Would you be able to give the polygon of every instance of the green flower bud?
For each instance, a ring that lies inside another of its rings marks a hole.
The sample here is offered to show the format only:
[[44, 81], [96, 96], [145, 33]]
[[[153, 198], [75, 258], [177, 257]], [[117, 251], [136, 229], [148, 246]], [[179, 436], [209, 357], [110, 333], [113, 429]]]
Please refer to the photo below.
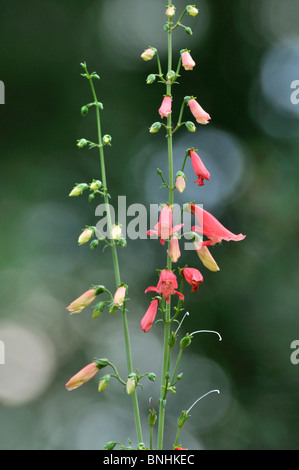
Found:
[[95, 199], [95, 195], [92, 193], [91, 195], [90, 193], [88, 197], [89, 201], [90, 202], [91, 202]]
[[150, 410], [150, 412], [148, 416], [148, 422], [149, 426], [154, 426], [156, 422], [157, 418], [157, 414], [155, 410]]
[[185, 27], [185, 31], [187, 34], [192, 35], [193, 33], [190, 27]]
[[172, 81], [174, 79], [176, 75], [174, 71], [172, 70], [168, 71], [168, 72], [166, 76], [166, 78], [168, 81]]
[[156, 379], [156, 375], [153, 373], [149, 373], [148, 376], [149, 380], [153, 381], [153, 383]]
[[85, 147], [83, 146], [87, 145], [88, 141], [86, 139], [82, 138], [82, 139], [77, 140], [77, 146], [80, 148]]
[[113, 450], [114, 448], [117, 444], [116, 442], [112, 441], [109, 442], [104, 445], [104, 450]]
[[161, 127], [161, 123], [160, 122], [156, 122], [152, 124], [149, 130], [150, 133], [157, 133]]
[[103, 311], [105, 307], [106, 303], [107, 302], [101, 301], [103, 302], [99, 302], [95, 307], [93, 313], [92, 318], [97, 318]]
[[187, 121], [185, 124], [186, 127], [189, 132], [194, 132], [196, 131], [196, 127], [194, 123], [191, 121]]
[[81, 112], [82, 116], [85, 116], [88, 112], [88, 106], [84, 106], [81, 108]]
[[93, 240], [90, 244], [90, 248], [93, 249], [95, 249], [99, 244], [99, 240]]
[[99, 392], [103, 391], [107, 388], [111, 377], [110, 374], [107, 374], [102, 377], [101, 378], [99, 382], [98, 389]]
[[111, 143], [112, 137], [110, 135], [106, 134], [107, 135], [104, 135], [102, 140], [104, 145], [111, 145]]
[[121, 237], [119, 240], [118, 244], [122, 247], [126, 247], [127, 243], [125, 239]]
[[176, 334], [173, 332], [172, 332], [168, 340], [168, 344], [171, 349], [174, 345], [176, 341]]
[[148, 84], [152, 84], [156, 79], [156, 76], [153, 74], [149, 74], [146, 80], [147, 85]]

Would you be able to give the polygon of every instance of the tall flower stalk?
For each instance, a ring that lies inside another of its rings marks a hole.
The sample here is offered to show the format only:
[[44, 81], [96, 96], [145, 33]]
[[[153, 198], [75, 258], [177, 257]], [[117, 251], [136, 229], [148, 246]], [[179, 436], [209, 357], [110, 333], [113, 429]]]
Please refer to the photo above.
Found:
[[[154, 400], [152, 396], [149, 400], [151, 406], [148, 417], [149, 431], [149, 448], [143, 441], [143, 433], [136, 390], [142, 379], [146, 377], [153, 382], [157, 377], [153, 372], [141, 373], [133, 368], [127, 313], [127, 299], [128, 287], [121, 278], [118, 256], [118, 248], [126, 246], [126, 240], [122, 237], [122, 227], [113, 221], [110, 208], [105, 163], [104, 147], [111, 144], [111, 135], [102, 135], [101, 124], [101, 112], [103, 105], [98, 101], [93, 80], [99, 78], [98, 74], [88, 72], [86, 63], [81, 64], [84, 70], [83, 76], [89, 80], [93, 102], [82, 107], [81, 112], [85, 116], [91, 107], [95, 107], [97, 136], [97, 143], [82, 139], [78, 140], [78, 147], [98, 148], [100, 160], [101, 180], [78, 184], [70, 191], [70, 196], [79, 196], [88, 190], [90, 202], [97, 196], [103, 197], [107, 218], [107, 225], [110, 236], [108, 240], [92, 226], [86, 226], [78, 240], [79, 245], [90, 241], [90, 248], [94, 249], [102, 243], [111, 248], [115, 280], [114, 294], [105, 285], [92, 285], [66, 308], [72, 314], [77, 314], [91, 305], [99, 296], [104, 299], [108, 294], [108, 299], [98, 302], [94, 308], [93, 317], [97, 318], [107, 307], [110, 313], [121, 312], [128, 373], [125, 379], [121, 377], [115, 365], [105, 358], [96, 358], [73, 376], [66, 384], [67, 390], [73, 390], [93, 379], [100, 369], [108, 368], [109, 372], [99, 378], [98, 391], [104, 392], [112, 379], [116, 379], [132, 398], [138, 449], [154, 449], [154, 431], [157, 420], [156, 450], [164, 449], [166, 405], [168, 392], [175, 392], [176, 385], [183, 377], [178, 371], [183, 353], [193, 340], [194, 335], [205, 332], [216, 333], [221, 341], [220, 333], [210, 330], [198, 330], [191, 334], [186, 334], [180, 341], [174, 368], [171, 367], [171, 357], [178, 342], [179, 329], [189, 312], [184, 313], [185, 290], [196, 294], [205, 278], [197, 268], [185, 265], [177, 266], [182, 256], [179, 244], [181, 238], [185, 235], [191, 236], [197, 257], [208, 270], [218, 272], [219, 268], [208, 248], [224, 241], [240, 241], [246, 237], [241, 234], [236, 235], [227, 229], [211, 214], [193, 202], [184, 203], [184, 209], [197, 219], [190, 232], [178, 234], [184, 226], [183, 222], [173, 225], [174, 195], [176, 190], [182, 195], [186, 186], [185, 167], [189, 158], [197, 179], [194, 183], [201, 187], [210, 179], [210, 174], [194, 147], [188, 148], [182, 158], [183, 164], [174, 177], [173, 146], [173, 136], [183, 125], [191, 134], [197, 130], [195, 124], [191, 120], [182, 121], [187, 107], [199, 125], [207, 125], [211, 118], [193, 96], [186, 96], [182, 103], [177, 121], [175, 125], [172, 111], [173, 97], [173, 86], [180, 76], [181, 67], [190, 72], [196, 65], [188, 49], [181, 49], [175, 71], [173, 68], [172, 41], [174, 31], [179, 27], [183, 28], [187, 34], [192, 34], [191, 27], [181, 24], [185, 14], [193, 17], [198, 14], [198, 9], [193, 5], [187, 5], [176, 22], [174, 20], [176, 9], [169, 0], [166, 10], [167, 23], [164, 28], [167, 35], [168, 54], [165, 75], [157, 50], [150, 46], [141, 54], [141, 58], [147, 62], [156, 58], [158, 73], [147, 76], [146, 84], [153, 84], [157, 77], [166, 89], [159, 110], [160, 120], [152, 124], [149, 131], [155, 133], [164, 128], [166, 132], [167, 143], [168, 177], [164, 178], [162, 171], [157, 169], [168, 194], [167, 201], [162, 204], [159, 221], [153, 229], [148, 230], [148, 235], [158, 237], [167, 250], [165, 264], [159, 271], [159, 279], [156, 286], [150, 286], [144, 290], [155, 294], [139, 324], [143, 332], [147, 334], [155, 323], [158, 312], [161, 312], [164, 331], [162, 354], [158, 413], [154, 408]], [[200, 400], [216, 390], [210, 390], [197, 400], [186, 410], [182, 411], [177, 421], [177, 430], [173, 434], [173, 449], [183, 449], [178, 441], [190, 411]], [[113, 449], [118, 443], [111, 441], [106, 444], [105, 449]], [[175, 332], [170, 328], [175, 324]], [[122, 449], [129, 448], [119, 444]]]

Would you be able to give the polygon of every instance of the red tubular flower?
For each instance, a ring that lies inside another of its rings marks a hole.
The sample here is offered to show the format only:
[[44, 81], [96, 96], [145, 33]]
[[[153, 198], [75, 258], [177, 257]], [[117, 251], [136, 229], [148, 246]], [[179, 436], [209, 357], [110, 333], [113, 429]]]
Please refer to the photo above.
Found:
[[184, 224], [177, 225], [172, 228], [173, 221], [172, 210], [171, 206], [164, 206], [160, 214], [159, 220], [158, 224], [155, 225], [154, 230], [148, 230], [147, 235], [151, 236], [156, 235], [162, 239], [160, 241], [163, 246], [166, 240], [168, 239], [178, 232], [183, 225]]
[[170, 113], [171, 115], [172, 109], [171, 110], [172, 101], [171, 96], [165, 96], [159, 109], [159, 113], [161, 118], [168, 117]]
[[141, 328], [144, 332], [148, 332], [151, 328], [156, 316], [158, 305], [158, 299], [154, 299], [151, 303], [147, 311], [143, 317], [140, 324]]
[[208, 242], [204, 242], [205, 245], [214, 245], [221, 242], [222, 240], [229, 241], [239, 241], [243, 240], [247, 236], [240, 233], [237, 235], [233, 233], [227, 229], [211, 214], [200, 207], [192, 204], [190, 206], [191, 211], [196, 217], [201, 226], [196, 226], [192, 227], [192, 231], [198, 231], [206, 236], [211, 240]]
[[177, 279], [174, 273], [169, 270], [165, 269], [161, 271], [159, 281], [156, 287], [152, 286], [148, 287], [145, 291], [145, 293], [152, 291], [156, 292], [164, 297], [164, 298], [168, 304], [170, 295], [177, 294], [181, 300], [184, 300], [184, 295], [176, 290], [178, 287]]
[[201, 282], [203, 282], [203, 277], [199, 270], [198, 270], [194, 268], [183, 268], [181, 272], [183, 275], [185, 279], [192, 287], [191, 292], [196, 292], [198, 291], [198, 287]]
[[204, 185], [204, 179], [209, 180], [210, 178], [210, 174], [209, 172], [204, 165], [202, 161], [196, 152], [192, 150], [189, 150], [190, 158], [191, 156], [192, 166], [194, 171], [198, 178], [195, 182], [196, 183], [200, 186]]
[[203, 109], [195, 99], [191, 98], [188, 102], [189, 107], [191, 112], [195, 118], [198, 123], [204, 125], [208, 124], [208, 123], [211, 118], [209, 114], [203, 110]]

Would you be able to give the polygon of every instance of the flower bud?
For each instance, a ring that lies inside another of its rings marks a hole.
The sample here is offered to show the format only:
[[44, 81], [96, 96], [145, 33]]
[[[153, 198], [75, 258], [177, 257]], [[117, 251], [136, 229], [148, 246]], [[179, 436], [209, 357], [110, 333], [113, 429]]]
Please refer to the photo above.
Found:
[[156, 81], [156, 76], [154, 74], [150, 74], [150, 76], [149, 74], [146, 80], [146, 84], [150, 84], [154, 83], [155, 79]]
[[91, 288], [74, 301], [66, 308], [70, 313], [71, 314], [76, 314], [80, 313], [83, 309], [90, 305], [94, 300], [96, 296], [96, 290], [95, 288]]
[[80, 148], [85, 147], [83, 146], [87, 145], [88, 141], [86, 139], [82, 138], [83, 139], [77, 140], [77, 146]]
[[175, 235], [171, 237], [169, 251], [169, 256], [172, 262], [175, 263], [177, 262], [181, 255], [181, 254], [179, 246], [179, 242], [177, 236], [175, 236]]
[[94, 230], [89, 228], [86, 228], [81, 234], [78, 239], [79, 246], [80, 245], [87, 243], [90, 240], [94, 233]]
[[72, 190], [69, 195], [70, 196], [78, 196], [82, 194], [88, 187], [88, 185], [84, 183], [80, 184], [77, 184]]
[[156, 375], [153, 373], [149, 373], [148, 376], [149, 380], [154, 382], [156, 379]]
[[186, 184], [186, 180], [185, 176], [183, 172], [177, 172], [176, 177], [175, 185], [177, 190], [180, 192], [178, 193], [183, 193], [184, 189], [185, 191]]
[[193, 33], [191, 28], [189, 27], [185, 27], [185, 32], [190, 35], [194, 34]]
[[95, 307], [93, 313], [92, 318], [97, 318], [103, 311], [105, 307], [106, 303], [107, 302], [101, 301], [103, 302], [99, 302]]
[[117, 241], [121, 238], [122, 231], [121, 230], [121, 225], [117, 224], [114, 224], [111, 231], [111, 239]]
[[174, 16], [175, 15], [175, 11], [176, 9], [173, 5], [169, 5], [167, 8], [165, 13], [168, 18], [170, 18]]
[[156, 50], [150, 47], [151, 48], [146, 49], [141, 55], [141, 57], [144, 61], [148, 61], [152, 59], [154, 57]]
[[171, 70], [167, 72], [166, 79], [169, 81], [175, 80], [174, 79], [176, 75], [174, 71], [172, 70]]
[[191, 17], [195, 17], [199, 12], [197, 8], [196, 9], [195, 5], [188, 5], [186, 8], [188, 15], [193, 16]]
[[97, 365], [96, 362], [92, 362], [83, 368], [68, 381], [65, 386], [68, 391], [73, 390], [79, 387], [93, 378], [93, 377], [98, 371], [99, 370]]
[[93, 182], [89, 185], [90, 189], [90, 190], [95, 191], [101, 188], [102, 184], [102, 182], [98, 180], [93, 180]]
[[152, 124], [149, 130], [150, 133], [157, 133], [161, 127], [161, 123], [160, 122], [156, 122]]
[[135, 389], [137, 384], [137, 380], [136, 375], [137, 374], [133, 373], [129, 375], [126, 384], [126, 392], [129, 394], [133, 393]]
[[113, 450], [116, 445], [117, 445], [117, 443], [113, 441], [110, 441], [104, 445], [103, 449], [106, 450]]
[[90, 244], [90, 248], [93, 249], [95, 249], [99, 244], [99, 240], [93, 240]]
[[107, 374], [102, 377], [101, 378], [99, 382], [98, 389], [99, 392], [103, 391], [107, 388], [111, 377], [110, 374]]
[[168, 344], [171, 349], [175, 344], [176, 340], [176, 336], [175, 332], [172, 332], [169, 338], [168, 339]]
[[194, 132], [196, 131], [196, 127], [194, 123], [191, 121], [187, 121], [185, 124], [186, 127], [189, 132]]
[[81, 108], [81, 112], [82, 116], [85, 116], [88, 112], [88, 106], [84, 106]]
[[103, 136], [102, 141], [104, 145], [111, 145], [111, 143], [112, 137], [109, 135], [107, 134]]
[[113, 300], [114, 306], [118, 307], [122, 306], [123, 303], [125, 299], [126, 293], [126, 287], [124, 286], [119, 286], [117, 290], [114, 295], [114, 299]]
[[122, 247], [126, 247], [127, 243], [125, 239], [126, 238], [121, 237], [119, 240], [118, 244]]

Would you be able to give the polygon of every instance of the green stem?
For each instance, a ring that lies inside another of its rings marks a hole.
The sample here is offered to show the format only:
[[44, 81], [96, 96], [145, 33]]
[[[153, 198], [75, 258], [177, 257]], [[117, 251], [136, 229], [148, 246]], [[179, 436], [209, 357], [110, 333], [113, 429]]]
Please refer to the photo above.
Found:
[[180, 362], [183, 350], [181, 347], [180, 349], [177, 360], [175, 366], [173, 374], [170, 382], [170, 386], [173, 385], [174, 379], [175, 381], [175, 376], [178, 368], [179, 362]]
[[[105, 164], [104, 151], [103, 147], [99, 106], [96, 104], [96, 111], [97, 129], [99, 145], [101, 175], [104, 188], [106, 188], [104, 196], [107, 218], [108, 231], [111, 233], [112, 225], [111, 215], [108, 195], [107, 190], [107, 184]], [[130, 342], [127, 318], [125, 306], [124, 303], [123, 312], [123, 325], [127, 360], [128, 372], [130, 375], [133, 371]], [[132, 394], [135, 423], [138, 441], [143, 442], [142, 432], [139, 409], [136, 391], [135, 390]], [[113, 243], [111, 246], [115, 278], [117, 288], [121, 283], [121, 279], [118, 258], [116, 245]], [[86, 68], [92, 92], [95, 103], [98, 104], [98, 102], [92, 79], [89, 75]]]
[[[164, 329], [164, 335], [163, 356], [161, 380], [161, 385], [159, 407], [159, 415], [157, 445], [157, 450], [163, 450], [163, 445], [164, 431], [165, 413], [168, 376], [169, 372], [170, 354], [168, 342], [170, 334], [170, 323], [171, 299], [166, 306]], [[172, 119], [171, 114], [167, 118], [167, 131], [168, 153], [169, 181], [169, 204], [173, 205], [173, 159], [172, 136]], [[172, 70], [172, 32], [171, 28], [172, 22], [170, 17], [168, 23], [168, 71]], [[171, 83], [166, 84], [166, 94], [171, 96]], [[168, 255], [167, 260], [167, 268], [171, 271], [172, 263], [170, 258]]]

